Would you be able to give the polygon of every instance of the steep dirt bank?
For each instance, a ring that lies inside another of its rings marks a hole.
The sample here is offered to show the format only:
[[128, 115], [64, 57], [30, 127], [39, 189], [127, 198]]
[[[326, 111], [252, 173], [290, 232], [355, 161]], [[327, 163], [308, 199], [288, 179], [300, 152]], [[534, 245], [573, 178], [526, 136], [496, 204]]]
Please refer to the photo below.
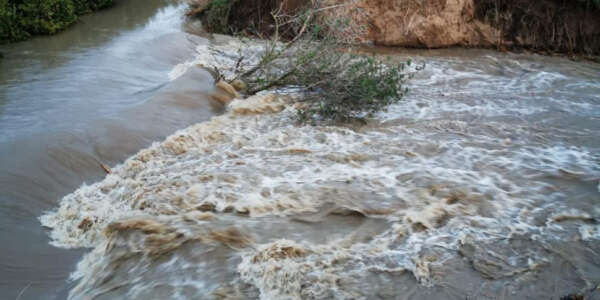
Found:
[[509, 47], [521, 47], [529, 49], [568, 53], [576, 53], [600, 55], [600, 1], [594, 0], [565, 1], [549, 0], [536, 1], [522, 0], [475, 0], [475, 18], [493, 26], [499, 32], [500, 42]]
[[[345, 37], [357, 42], [373, 43], [378, 45], [429, 48], [438, 48], [454, 46], [511, 48], [512, 49], [524, 48], [533, 50], [596, 55], [600, 55], [600, 20], [597, 16], [600, 11], [598, 5], [591, 1], [542, 0], [538, 1], [478, 0], [410, 0], [404, 1], [382, 0], [326, 0], [319, 5], [324, 9], [321, 14], [323, 20], [349, 19], [348, 27], [353, 29], [342, 32]], [[304, 0], [234, 1], [212, 1], [221, 3], [220, 10], [221, 15], [219, 27], [209, 26], [213, 30], [223, 33], [229, 31], [254, 31], [268, 34], [272, 19], [268, 13], [280, 7], [288, 8], [288, 12], [311, 2]], [[201, 12], [204, 7], [212, 8], [209, 0], [199, 1], [196, 12]], [[215, 20], [205, 17], [210, 14], [200, 13], [208, 23], [214, 24]]]
[[430, 0], [420, 1], [416, 0], [404, 1], [378, 0], [359, 0], [341, 8], [342, 12], [327, 11], [328, 15], [349, 15], [353, 21], [366, 27], [359, 39], [374, 43], [378, 45], [435, 48], [446, 47], [458, 45], [465, 46], [488, 46], [495, 45], [497, 40], [497, 32], [490, 26], [480, 21], [475, 19], [475, 8], [473, 0]]

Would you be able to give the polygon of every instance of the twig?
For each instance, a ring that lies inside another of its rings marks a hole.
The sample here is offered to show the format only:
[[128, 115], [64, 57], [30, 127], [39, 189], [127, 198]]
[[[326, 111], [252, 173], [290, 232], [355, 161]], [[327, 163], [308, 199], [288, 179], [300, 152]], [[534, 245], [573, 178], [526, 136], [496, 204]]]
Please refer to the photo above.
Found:
[[[285, 47], [272, 56], [265, 55], [258, 65], [254, 66], [249, 70], [237, 76], [230, 81], [232, 82], [238, 79], [247, 77], [253, 74], [267, 64], [278, 58], [295, 44], [304, 33], [315, 11], [312, 11], [306, 18], [304, 23], [301, 29], [291, 41], [287, 43]], [[278, 19], [278, 13], [272, 16], [275, 19], [277, 26], [276, 34], [278, 34], [279, 27], [277, 19]], [[279, 12], [281, 11], [282, 7], [280, 7]], [[277, 41], [277, 39], [274, 40]]]
[[308, 25], [309, 23], [310, 18], [311, 20], [312, 15], [308, 15], [310, 16], [307, 16], [305, 21], [301, 29], [294, 39], [290, 42], [293, 43], [302, 36]]
[[242, 62], [245, 57], [242, 55], [241, 55], [236, 64], [235, 68], [235, 72], [238, 73], [240, 66]]
[[107, 174], [111, 174], [112, 172], [112, 170], [106, 165], [102, 163], [100, 163], [100, 165]]
[[253, 95], [261, 91], [266, 90], [275, 86], [282, 84], [285, 79], [294, 73], [295, 73], [298, 67], [296, 66], [276, 79], [272, 81], [268, 84], [249, 91], [248, 94]]
[[30, 282], [27, 286], [23, 288], [15, 300], [19, 300], [26, 290], [31, 286], [32, 282]]
[[339, 4], [330, 6], [317, 9], [312, 12], [318, 12], [322, 11], [336, 8], [344, 6], [347, 6], [351, 3], [347, 3], [343, 4]]

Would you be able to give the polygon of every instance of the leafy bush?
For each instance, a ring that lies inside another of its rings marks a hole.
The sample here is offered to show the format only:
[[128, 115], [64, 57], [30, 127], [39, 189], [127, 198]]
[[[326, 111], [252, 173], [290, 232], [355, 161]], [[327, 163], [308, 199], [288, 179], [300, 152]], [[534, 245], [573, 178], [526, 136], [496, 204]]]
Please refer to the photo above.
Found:
[[80, 15], [83, 14], [92, 12], [111, 5], [113, 4], [113, 0], [73, 0], [74, 6], [75, 4], [75, 9], [76, 13]]
[[17, 10], [16, 5], [9, 3], [8, 0], [0, 0], [0, 44], [4, 41], [9, 41], [22, 39], [27, 37], [30, 35], [20, 26], [17, 14]]
[[217, 33], [228, 33], [229, 29], [228, 30], [229, 17], [231, 8], [238, 0], [212, 0], [208, 5], [205, 10], [206, 14], [205, 18], [207, 26], [207, 30]]
[[[415, 73], [409, 73], [404, 69], [412, 64], [409, 60], [405, 63], [391, 60], [386, 61], [366, 55], [351, 54], [347, 45], [340, 44], [335, 36], [323, 31], [319, 25], [315, 25], [305, 37], [290, 49], [290, 55], [279, 76], [265, 76], [271, 84], [301, 87], [305, 93], [297, 112], [298, 121], [314, 123], [326, 121], [343, 122], [357, 119], [362, 120], [366, 117], [383, 110], [391, 104], [399, 102], [407, 91], [403, 84]], [[266, 86], [259, 84], [256, 89], [261, 90]], [[256, 86], [255, 82], [250, 84]]]
[[326, 121], [342, 122], [359, 119], [385, 109], [389, 105], [400, 101], [407, 91], [402, 85], [414, 74], [406, 72], [405, 68], [411, 65], [411, 61], [403, 62], [385, 61], [364, 55], [351, 54], [341, 49], [347, 45], [340, 45], [334, 37], [321, 31], [320, 26], [314, 26], [312, 31], [288, 48], [279, 49], [275, 46], [267, 47], [259, 68], [244, 78], [249, 84], [248, 94], [253, 94], [260, 91], [281, 86], [299, 86], [304, 92], [297, 114], [298, 120], [303, 123], [307, 122], [314, 123]]
[[297, 115], [300, 122], [312, 122], [325, 120], [338, 121], [345, 121], [353, 119], [362, 119], [365, 115], [369, 115], [385, 109], [388, 105], [399, 102], [407, 90], [403, 85], [407, 76], [404, 72], [405, 64], [380, 61], [370, 57], [355, 57], [351, 60], [327, 65], [329, 62], [320, 61], [305, 68], [301, 68], [296, 76], [290, 82], [299, 85], [309, 87], [309, 91], [315, 91], [314, 95], [308, 95], [302, 100], [307, 104], [298, 109]]
[[581, 2], [587, 6], [589, 8], [593, 8], [600, 9], [600, 0], [579, 0], [579, 2]]
[[56, 0], [48, 0], [42, 1], [26, 0], [17, 5], [18, 21], [22, 28], [31, 35], [42, 34], [52, 34], [63, 28], [68, 26], [77, 20], [74, 7], [72, 1]]
[[0, 0], [0, 43], [16, 41], [25, 39], [33, 35], [48, 34], [52, 34], [65, 28], [74, 23], [77, 19], [79, 15], [108, 6], [113, 3], [113, 0]]
[[[389, 105], [399, 101], [408, 90], [402, 86], [412, 75], [404, 71], [410, 62], [405, 63], [379, 60], [365, 55], [351, 54], [352, 49], [342, 42], [336, 34], [339, 27], [347, 26], [348, 22], [338, 21], [323, 24], [323, 20], [316, 15], [324, 9], [317, 7], [309, 7], [294, 14], [283, 12], [280, 5], [276, 5], [271, 14], [273, 22], [271, 27], [261, 33], [270, 37], [266, 42], [265, 50], [260, 53], [258, 61], [247, 63], [246, 57], [255, 57], [254, 53], [244, 53], [244, 49], [239, 49], [239, 59], [235, 68], [237, 76], [225, 80], [232, 82], [240, 79], [247, 83], [246, 95], [278, 87], [295, 86], [303, 91], [296, 117], [301, 123], [342, 122], [360, 119], [385, 109]], [[231, 5], [232, 1], [222, 0], [213, 0], [204, 12], [203, 20], [206, 28], [215, 28], [205, 16], [218, 14], [210, 12], [216, 2], [219, 6], [219, 10], [223, 8], [222, 4]], [[249, 70], [243, 70], [238, 66], [250, 66]], [[217, 18], [217, 23], [224, 20]], [[228, 5], [227, 10], [233, 9]]]

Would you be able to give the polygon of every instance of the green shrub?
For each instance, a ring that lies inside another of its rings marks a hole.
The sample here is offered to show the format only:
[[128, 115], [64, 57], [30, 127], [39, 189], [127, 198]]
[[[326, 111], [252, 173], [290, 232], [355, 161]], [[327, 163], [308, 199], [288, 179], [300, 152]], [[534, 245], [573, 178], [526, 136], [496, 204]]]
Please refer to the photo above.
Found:
[[229, 22], [230, 11], [232, 7], [238, 0], [212, 0], [208, 5], [204, 11], [207, 30], [214, 33], [220, 33], [225, 34], [230, 33], [228, 28]]
[[600, 9], [600, 0], [579, 0], [577, 1], [582, 2], [589, 8], [591, 8]]
[[73, 0], [77, 14], [81, 15], [82, 14], [89, 13], [96, 10], [112, 5], [113, 1], [114, 0]]
[[113, 3], [113, 0], [0, 0], [0, 43], [12, 42], [22, 40], [34, 35], [53, 34], [67, 27], [75, 22], [79, 15], [108, 6]]
[[[297, 118], [300, 123], [346, 122], [353, 120], [362, 120], [375, 113], [386, 109], [388, 105], [399, 102], [407, 91], [403, 84], [415, 73], [404, 69], [411, 63], [384, 61], [367, 55], [349, 54], [353, 50], [335, 35], [340, 27], [347, 26], [347, 22], [337, 21], [330, 24], [321, 22], [316, 13], [323, 10], [316, 8], [309, 8], [295, 15], [282, 13], [278, 10], [272, 13], [275, 31], [267, 41], [264, 51], [260, 52], [258, 62], [247, 63], [244, 59], [257, 56], [251, 53], [244, 53], [244, 49], [239, 49], [240, 56], [235, 68], [237, 75], [231, 79], [225, 78], [229, 83], [241, 78], [247, 85], [245, 93], [251, 95], [266, 90], [279, 87], [292, 86], [300, 88], [302, 95], [298, 100], [301, 104], [297, 111]], [[295, 36], [289, 40], [281, 39], [281, 23], [289, 26], [284, 30], [295, 29]], [[242, 70], [238, 66], [249, 66], [248, 70]], [[422, 67], [416, 67], [417, 72]]]
[[77, 20], [77, 16], [72, 1], [58, 0], [46, 0], [42, 1], [32, 0], [24, 0], [22, 3], [17, 5], [18, 13], [18, 20], [22, 28], [30, 34], [34, 35], [43, 34], [52, 34], [70, 25]]
[[281, 83], [288, 85], [304, 87], [305, 95], [302, 100], [303, 104], [297, 111], [298, 120], [302, 123], [316, 123], [325, 121], [344, 122], [357, 119], [361, 120], [375, 113], [386, 109], [389, 105], [399, 102], [407, 91], [404, 83], [415, 74], [404, 69], [412, 63], [380, 59], [363, 54], [351, 54], [341, 49], [351, 50], [345, 45], [339, 43], [337, 37], [322, 31], [321, 26], [314, 26], [312, 31], [308, 33], [306, 38], [292, 48], [290, 71], [290, 75], [284, 78]]
[[0, 0], [0, 44], [4, 41], [10, 41], [22, 39], [26, 38], [30, 35], [20, 26], [17, 14], [17, 9], [16, 5], [9, 3], [8, 0]]
[[366, 117], [383, 110], [389, 105], [400, 101], [407, 91], [403, 84], [414, 74], [406, 72], [406, 67], [411, 65], [410, 61], [405, 62], [386, 61], [365, 55], [350, 54], [342, 50], [346, 45], [339, 44], [335, 38], [327, 33], [321, 34], [320, 26], [314, 26], [313, 30], [291, 47], [282, 51], [269, 46], [263, 56], [260, 68], [245, 78], [249, 87], [246, 93], [251, 94], [271, 88], [285, 86], [295, 86], [303, 89], [302, 104], [297, 111], [297, 118], [301, 123], [342, 122], [353, 120], [362, 120]]
[[[402, 87], [406, 77], [404, 63], [385, 62], [369, 57], [354, 57], [354, 61], [347, 61], [339, 65], [320, 62], [321, 66], [312, 64], [303, 70], [290, 82], [310, 87], [310, 90], [315, 92], [314, 96], [309, 96], [304, 99], [305, 105], [296, 111], [299, 122], [332, 121], [345, 121], [353, 119], [359, 119], [385, 109], [388, 105], [399, 102], [408, 89]], [[335, 72], [340, 72], [336, 76]]]

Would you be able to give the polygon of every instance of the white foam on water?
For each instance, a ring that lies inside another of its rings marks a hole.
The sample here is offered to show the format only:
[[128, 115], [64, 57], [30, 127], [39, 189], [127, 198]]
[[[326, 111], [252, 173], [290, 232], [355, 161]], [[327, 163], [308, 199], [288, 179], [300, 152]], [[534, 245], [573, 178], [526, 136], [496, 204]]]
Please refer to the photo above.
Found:
[[[419, 283], [428, 286], [440, 284], [449, 270], [444, 267], [462, 254], [471, 261], [474, 269], [488, 278], [520, 276], [548, 264], [548, 259], [536, 247], [516, 253], [507, 242], [513, 235], [538, 234], [543, 240], [545, 232], [568, 231], [558, 220], [587, 220], [600, 218], [600, 213], [546, 216], [555, 222], [538, 222], [536, 218], [554, 204], [564, 202], [567, 191], [559, 189], [551, 179], [572, 181], [587, 187], [587, 179], [600, 177], [599, 155], [594, 150], [551, 140], [557, 132], [525, 121], [513, 122], [499, 117], [529, 116], [546, 111], [545, 105], [531, 101], [512, 100], [506, 96], [481, 98], [483, 89], [511, 80], [509, 76], [485, 75], [484, 71], [454, 70], [441, 61], [414, 81], [415, 92], [359, 129], [336, 126], [300, 126], [294, 120], [295, 109], [291, 95], [264, 94], [232, 102], [225, 114], [174, 133], [164, 141], [141, 151], [118, 166], [103, 181], [82, 187], [62, 199], [59, 208], [42, 216], [41, 223], [51, 229], [52, 243], [58, 247], [94, 247], [79, 265], [73, 278], [85, 278], [72, 295], [93, 291], [93, 270], [114, 260], [116, 255], [106, 252], [110, 238], [104, 233], [109, 226], [131, 218], [168, 218], [169, 229], [164, 234], [175, 242], [175, 249], [184, 244], [180, 239], [194, 237], [182, 216], [204, 211], [243, 220], [268, 217], [286, 220], [287, 216], [315, 213], [332, 204], [343, 212], [355, 212], [367, 218], [386, 220], [388, 227], [367, 241], [356, 241], [350, 236], [321, 244], [281, 237], [244, 248], [238, 252], [242, 262], [236, 268], [239, 279], [257, 289], [261, 299], [366, 299], [372, 290], [364, 286], [373, 272], [410, 272]], [[197, 64], [209, 67], [220, 64], [207, 46], [199, 46], [197, 58], [174, 68], [168, 76], [173, 80]], [[561, 74], [540, 73], [531, 77], [533, 89], [543, 89], [565, 79]], [[144, 253], [146, 234], [142, 229], [142, 237], [131, 240], [125, 232], [116, 239]], [[597, 239], [597, 226], [576, 223], [583, 239]], [[219, 60], [237, 62], [235, 45], [225, 43]], [[129, 291], [130, 298], [137, 298], [149, 283], [137, 282]], [[473, 96], [460, 91], [452, 81], [465, 79]], [[182, 268], [184, 259], [160, 264], [161, 268]], [[204, 290], [201, 282], [189, 282]], [[496, 250], [484, 245], [500, 245]], [[524, 86], [508, 87], [520, 91]]]
[[[318, 211], [321, 206], [331, 202], [374, 217], [383, 217], [400, 226], [409, 237], [400, 244], [387, 247], [380, 242], [401, 234], [391, 230], [375, 243], [342, 248], [329, 254], [320, 254], [308, 262], [302, 259], [275, 264], [267, 263], [252, 266], [247, 255], [240, 267], [242, 278], [258, 287], [264, 299], [278, 298], [281, 293], [298, 300], [298, 286], [308, 274], [301, 270], [314, 268], [317, 261], [336, 258], [339, 253], [349, 252], [357, 260], [374, 259], [369, 253], [379, 248], [377, 258], [395, 262], [387, 268], [410, 270], [424, 284], [435, 284], [424, 265], [442, 264], [445, 258], [441, 257], [423, 262], [419, 256], [420, 250], [439, 244], [438, 238], [443, 240], [445, 249], [458, 249], [458, 238], [468, 233], [482, 239], [486, 231], [468, 226], [470, 218], [498, 219], [498, 229], [514, 226], [512, 219], [523, 208], [556, 196], [550, 184], [534, 180], [522, 180], [531, 174], [551, 174], [578, 166], [578, 171], [597, 175], [592, 154], [577, 148], [554, 147], [546, 149], [527, 147], [516, 149], [489, 149], [479, 146], [467, 145], [470, 140], [452, 139], [431, 140], [436, 130], [430, 127], [422, 129], [390, 126], [359, 132], [340, 127], [296, 126], [292, 120], [293, 110], [282, 98], [266, 95], [233, 102], [229, 113], [178, 132], [148, 149], [143, 150], [118, 167], [101, 182], [81, 188], [64, 198], [58, 211], [44, 215], [41, 219], [43, 225], [52, 228], [51, 236], [55, 245], [65, 247], [100, 247], [106, 240], [102, 233], [108, 224], [141, 213], [153, 215], [180, 215], [199, 210], [209, 210], [224, 213], [231, 211], [256, 217], [268, 215], [282, 216]], [[314, 286], [316, 295], [332, 293], [352, 299], [352, 295], [329, 286]], [[318, 276], [348, 275], [335, 268]], [[332, 246], [306, 245], [312, 253], [319, 253], [315, 248]], [[87, 272], [88, 267], [81, 265], [77, 272]], [[278, 278], [286, 278], [286, 282], [272, 283]], [[374, 262], [371, 268], [386, 268]], [[91, 254], [89, 259], [96, 259], [101, 254]], [[84, 230], [87, 219], [92, 225]], [[351, 271], [361, 274], [361, 268]]]
[[154, 40], [167, 34], [181, 32], [181, 27], [184, 21], [184, 13], [187, 8], [186, 4], [181, 3], [177, 5], [169, 5], [159, 10], [144, 26], [139, 28], [132, 32], [127, 32], [117, 38], [120, 39], [126, 39], [128, 42], [114, 42], [110, 44], [108, 50], [113, 55], [117, 57], [130, 58], [131, 54], [137, 51], [135, 47], [138, 47], [146, 42]]
[[217, 40], [224, 39], [219, 43], [203, 44], [196, 46], [196, 56], [192, 59], [177, 65], [169, 72], [168, 76], [171, 81], [175, 80], [187, 72], [192, 67], [203, 67], [211, 70], [218, 68], [224, 77], [228, 79], [233, 78], [235, 74], [235, 68], [238, 63], [238, 59], [241, 53], [239, 49], [243, 49], [244, 56], [243, 65], [239, 66], [242, 70], [249, 65], [252, 66], [257, 64], [259, 60], [259, 54], [263, 52], [268, 45], [265, 43], [253, 40], [249, 40], [245, 41], [223, 37], [216, 35]]

